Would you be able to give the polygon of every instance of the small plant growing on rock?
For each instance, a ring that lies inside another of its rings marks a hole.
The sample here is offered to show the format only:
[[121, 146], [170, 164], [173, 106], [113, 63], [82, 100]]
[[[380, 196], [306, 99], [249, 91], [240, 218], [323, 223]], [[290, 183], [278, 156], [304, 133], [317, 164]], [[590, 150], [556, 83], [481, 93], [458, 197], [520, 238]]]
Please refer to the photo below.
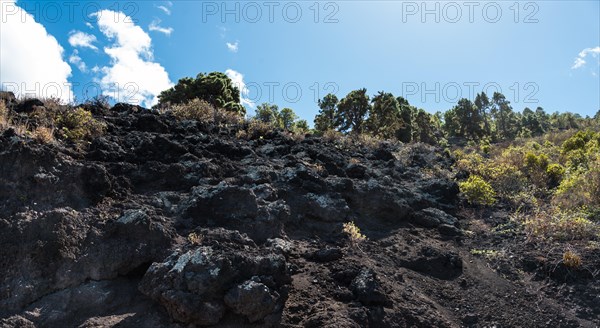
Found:
[[93, 118], [92, 113], [82, 108], [78, 107], [78, 108], [60, 113], [57, 118], [56, 122], [59, 129], [60, 136], [71, 141], [80, 141], [96, 137], [104, 133], [106, 126], [102, 123]]
[[358, 244], [366, 239], [366, 236], [360, 232], [360, 229], [353, 223], [355, 222], [348, 222], [343, 224], [343, 231], [350, 239], [353, 245], [358, 245]]
[[0, 130], [2, 130], [8, 127], [8, 121], [9, 123], [8, 116], [8, 111], [3, 101], [0, 100]]
[[582, 264], [582, 260], [580, 256], [574, 252], [570, 250], [568, 250], [564, 252], [563, 257], [563, 263], [566, 267], [575, 269], [580, 267]]
[[193, 245], [199, 245], [202, 243], [203, 237], [203, 236], [198, 234], [194, 232], [193, 232], [189, 234], [187, 238], [189, 242]]
[[54, 141], [54, 130], [55, 129], [47, 127], [41, 126], [36, 128], [33, 132], [33, 138], [38, 141], [45, 144], [50, 143]]

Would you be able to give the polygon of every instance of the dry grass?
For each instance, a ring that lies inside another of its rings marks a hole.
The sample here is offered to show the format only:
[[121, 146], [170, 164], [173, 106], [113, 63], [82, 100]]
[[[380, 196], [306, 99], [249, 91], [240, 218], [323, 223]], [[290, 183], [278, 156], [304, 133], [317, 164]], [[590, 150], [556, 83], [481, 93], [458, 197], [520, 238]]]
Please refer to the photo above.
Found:
[[530, 240], [551, 240], [562, 241], [585, 240], [592, 240], [596, 238], [600, 232], [600, 228], [597, 223], [591, 221], [584, 217], [582, 213], [566, 213], [561, 211], [557, 208], [541, 210], [529, 215], [519, 214], [515, 215], [516, 219], [522, 221], [526, 233]]
[[9, 127], [8, 109], [6, 107], [4, 102], [2, 101], [0, 101], [0, 130], [3, 130]]
[[243, 117], [237, 113], [214, 107], [206, 101], [198, 99], [195, 99], [190, 102], [173, 106], [170, 112], [176, 117], [181, 120], [195, 120], [200, 122], [211, 123], [222, 125], [237, 125], [243, 123]]
[[570, 268], [577, 268], [581, 267], [582, 263], [582, 259], [578, 254], [571, 250], [568, 250], [564, 252], [563, 257], [563, 265]]
[[343, 134], [340, 132], [333, 130], [328, 130], [324, 132], [323, 131], [322, 139], [326, 142], [338, 142], [339, 140], [343, 138]]
[[248, 122], [246, 129], [239, 130], [236, 136], [237, 138], [250, 140], [255, 139], [260, 139], [266, 136], [276, 128], [270, 123], [266, 123], [262, 121], [253, 119]]
[[51, 143], [55, 141], [54, 136], [54, 129], [49, 127], [41, 126], [40, 126], [33, 131], [32, 135], [33, 139], [45, 144]]
[[194, 245], [199, 245], [201, 244], [203, 240], [203, 236], [198, 234], [194, 232], [193, 232], [189, 234], [187, 238], [190, 243]]

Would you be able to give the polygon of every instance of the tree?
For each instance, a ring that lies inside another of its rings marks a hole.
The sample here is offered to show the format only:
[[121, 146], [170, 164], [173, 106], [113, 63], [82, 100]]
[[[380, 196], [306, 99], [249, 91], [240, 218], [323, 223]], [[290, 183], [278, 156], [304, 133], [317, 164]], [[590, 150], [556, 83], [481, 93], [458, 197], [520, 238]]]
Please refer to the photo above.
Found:
[[323, 99], [318, 101], [318, 104], [320, 108], [319, 114], [315, 118], [315, 130], [318, 132], [324, 132], [330, 130], [337, 129], [341, 123], [341, 121], [337, 112], [338, 98], [333, 94], [327, 94]]
[[380, 91], [372, 100], [372, 106], [367, 120], [366, 121], [366, 128], [372, 135], [388, 139], [395, 137], [397, 132], [403, 124], [400, 115], [400, 106], [393, 94]]
[[293, 131], [299, 133], [307, 133], [310, 129], [307, 121], [305, 120], [299, 120], [294, 123]]
[[510, 140], [514, 138], [516, 133], [516, 129], [515, 128], [517, 124], [516, 118], [509, 101], [507, 101], [504, 95], [500, 93], [496, 92], [493, 94], [491, 111], [494, 118], [496, 122], [497, 127], [498, 139], [503, 140]]
[[255, 119], [263, 122], [272, 124], [275, 127], [282, 127], [281, 123], [279, 110], [277, 105], [266, 103], [257, 106], [256, 111], [254, 118]]
[[187, 77], [179, 80], [177, 84], [173, 87], [160, 93], [159, 97], [159, 105], [170, 104], [177, 104], [186, 103], [196, 98], [206, 101], [214, 107], [223, 109], [245, 115], [245, 109], [240, 102], [240, 91], [232, 82], [228, 76], [220, 72], [213, 72], [208, 74], [200, 73], [195, 79]]
[[292, 109], [288, 108], [283, 108], [279, 114], [279, 116], [282, 128], [288, 131], [292, 129], [294, 123], [298, 118], [298, 117]]
[[339, 129], [340, 131], [345, 132], [351, 130], [352, 133], [359, 134], [363, 132], [365, 118], [370, 109], [369, 97], [366, 93], [366, 88], [352, 91], [345, 97], [341, 100], [337, 107], [341, 119], [341, 123]]
[[478, 140], [482, 138], [485, 134], [484, 127], [484, 119], [478, 107], [473, 104], [470, 100], [464, 98], [460, 99], [456, 107], [456, 112], [457, 116], [460, 126], [460, 135], [469, 138], [473, 140]]
[[437, 144], [438, 140], [438, 129], [434, 121], [434, 117], [423, 109], [419, 109], [415, 117], [415, 131], [416, 129], [415, 137], [418, 141], [426, 143], [433, 145]]
[[412, 141], [413, 121], [413, 114], [416, 109], [412, 106], [409, 103], [404, 97], [398, 96], [397, 100], [400, 107], [400, 118], [402, 123], [400, 127], [396, 132], [396, 138], [400, 141], [407, 143]]
[[484, 134], [487, 136], [491, 135], [492, 129], [492, 124], [489, 111], [490, 111], [491, 103], [488, 97], [485, 92], [481, 92], [481, 94], [478, 93], [475, 99], [474, 103], [480, 112], [479, 114], [483, 119], [483, 126]]

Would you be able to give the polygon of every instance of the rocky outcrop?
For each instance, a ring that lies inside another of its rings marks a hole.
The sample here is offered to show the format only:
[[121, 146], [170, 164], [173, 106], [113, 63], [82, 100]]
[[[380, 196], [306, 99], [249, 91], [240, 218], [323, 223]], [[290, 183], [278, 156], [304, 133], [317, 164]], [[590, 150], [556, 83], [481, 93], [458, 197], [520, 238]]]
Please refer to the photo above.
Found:
[[149, 268], [140, 284], [140, 291], [164, 306], [174, 320], [201, 325], [213, 325], [219, 323], [225, 314], [229, 312], [246, 318], [250, 323], [261, 322], [266, 325], [275, 325], [279, 321], [287, 295], [287, 285], [291, 281], [285, 257], [270, 250], [261, 250], [248, 238], [238, 233], [221, 229], [217, 229], [210, 232], [200, 233], [202, 240], [202, 246], [190, 246], [174, 252], [162, 262], [155, 263]]
[[[480, 278], [494, 275], [478, 266], [460, 244], [464, 235], [456, 208], [458, 185], [449, 179], [450, 158], [430, 146], [383, 143], [370, 147], [325, 141], [311, 135], [296, 141], [277, 131], [247, 140], [236, 137], [241, 126], [216, 126], [194, 121], [178, 121], [174, 117], [123, 104], [108, 108], [88, 103], [85, 107], [106, 124], [106, 134], [86, 145], [42, 144], [9, 131], [0, 134], [0, 319], [1, 327], [107, 326], [130, 327], [186, 327], [191, 326], [244, 327], [282, 326], [287, 327], [357, 327], [456, 326], [465, 323], [513, 325], [508, 316], [498, 318], [472, 317], [475, 308], [488, 304], [510, 310], [503, 297], [489, 299], [486, 292], [467, 297], [469, 285], [476, 285], [483, 290], [493, 290]], [[542, 311], [532, 310], [523, 317], [523, 324], [542, 318], [556, 322], [565, 318], [548, 306]], [[353, 241], [342, 230], [342, 223], [353, 221], [367, 239], [362, 242]], [[39, 103], [10, 104], [9, 109], [27, 115]], [[519, 304], [529, 304], [530, 300], [515, 298]]]

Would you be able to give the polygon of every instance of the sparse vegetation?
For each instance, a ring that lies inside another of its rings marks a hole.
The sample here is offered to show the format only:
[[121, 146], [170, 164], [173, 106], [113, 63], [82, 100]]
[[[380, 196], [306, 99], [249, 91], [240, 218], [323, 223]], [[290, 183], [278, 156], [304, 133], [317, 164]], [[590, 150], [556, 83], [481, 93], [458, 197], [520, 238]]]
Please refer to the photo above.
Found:
[[566, 267], [575, 269], [581, 267], [582, 264], [582, 260], [580, 256], [574, 252], [570, 250], [568, 250], [564, 252], [563, 257], [563, 263]]
[[361, 233], [360, 229], [356, 226], [354, 222], [347, 222], [343, 224], [343, 230], [342, 230], [349, 238], [352, 244], [352, 245], [356, 246], [361, 242], [365, 240], [366, 240], [366, 236]]
[[5, 129], [7, 128], [9, 123], [8, 114], [8, 110], [6, 107], [4, 102], [0, 100], [0, 131]]
[[90, 112], [80, 107], [70, 110], [66, 110], [57, 114], [56, 120], [56, 124], [58, 131], [60, 137], [68, 140], [77, 142], [80, 141], [89, 140], [102, 134], [105, 130], [105, 124], [95, 119]]
[[198, 234], [194, 232], [188, 234], [187, 239], [192, 245], [199, 245], [201, 244], [203, 240], [203, 236]]

